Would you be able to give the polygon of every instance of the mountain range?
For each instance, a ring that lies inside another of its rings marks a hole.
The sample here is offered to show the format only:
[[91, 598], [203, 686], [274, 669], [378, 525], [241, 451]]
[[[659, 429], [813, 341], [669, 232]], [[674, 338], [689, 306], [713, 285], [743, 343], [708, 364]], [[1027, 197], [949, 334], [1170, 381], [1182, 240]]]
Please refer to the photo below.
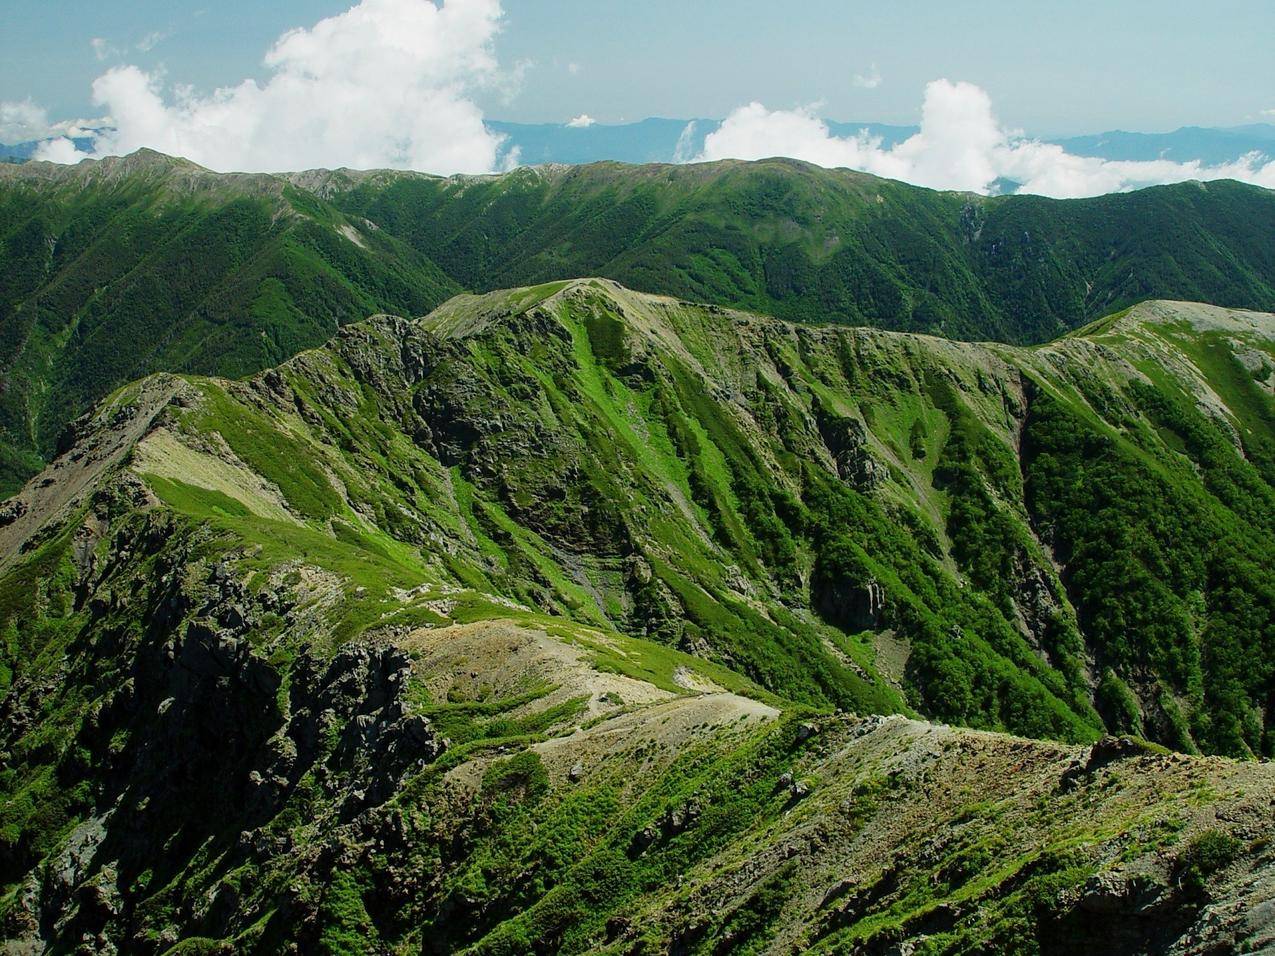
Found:
[[[497, 120], [486, 120], [488, 130], [505, 138], [501, 153], [523, 165], [578, 164], [611, 161], [633, 164], [686, 162], [702, 154], [706, 137], [721, 127], [721, 120], [648, 118], [632, 123], [605, 124], [592, 121], [538, 124]], [[1101, 133], [1062, 137], [1040, 137], [1043, 141], [1059, 145], [1074, 155], [1118, 161], [1147, 161], [1164, 159], [1182, 163], [1195, 161], [1207, 165], [1229, 164], [1253, 153], [1275, 156], [1275, 124], [1255, 123], [1233, 127], [1184, 127], [1168, 132], [1152, 133], [1115, 130]], [[918, 126], [824, 120], [831, 135], [850, 138], [865, 132], [889, 149], [919, 132]], [[0, 146], [0, 161], [27, 161], [34, 155], [43, 141], [30, 141]], [[79, 150], [91, 151], [93, 139], [80, 136], [73, 141]]]
[[941, 192], [795, 161], [537, 165], [490, 177], [340, 170], [230, 175], [147, 151], [73, 166], [0, 163], [0, 648], [0, 941], [17, 953], [835, 953], [1222, 954], [1275, 948], [1275, 192], [1231, 182], [1190, 183], [1078, 201]]
[[[685, 162], [703, 154], [706, 138], [721, 127], [721, 120], [707, 119], [681, 120], [652, 118], [633, 123], [609, 124], [531, 124], [488, 120], [487, 128], [507, 138], [502, 152], [524, 164], [566, 163], [579, 164], [611, 160], [635, 164]], [[1130, 132], [1118, 130], [1075, 136], [1037, 138], [1058, 145], [1073, 155], [1117, 161], [1169, 160], [1180, 163], [1197, 162], [1207, 165], [1229, 164], [1253, 153], [1268, 157], [1275, 155], [1275, 124], [1257, 123], [1235, 127], [1213, 128], [1192, 126], [1161, 133]], [[830, 134], [844, 139], [864, 133], [880, 142], [882, 148], [890, 149], [921, 131], [918, 126], [824, 120]]]
[[339, 325], [377, 312], [421, 315], [463, 289], [483, 291], [577, 275], [605, 275], [632, 288], [773, 314], [789, 320], [851, 324], [1015, 343], [1039, 343], [1149, 297], [1197, 300], [1234, 308], [1275, 309], [1275, 193], [1234, 183], [1187, 184], [1077, 201], [939, 193], [844, 170], [832, 171], [788, 160], [632, 167], [613, 163], [525, 168], [502, 176], [444, 178], [404, 172], [314, 171], [275, 176], [213, 173], [185, 161], [142, 150], [130, 157], [66, 166], [38, 163], [0, 166], [0, 235], [6, 266], [0, 281], [0, 474], [3, 490], [14, 491], [56, 449], [63, 427], [116, 387], [156, 370], [237, 376], [253, 373], [325, 341]]
[[453, 297], [420, 320], [384, 315], [342, 326], [327, 343], [242, 380], [160, 372], [118, 389], [68, 429], [53, 460], [0, 514], [0, 788], [0, 927], [19, 947], [154, 952], [902, 952], [1254, 952], [1275, 941], [1272, 819], [1274, 730], [1275, 315], [1156, 300], [1119, 311], [1043, 346], [967, 343], [911, 333], [788, 321], [636, 292], [599, 277]]

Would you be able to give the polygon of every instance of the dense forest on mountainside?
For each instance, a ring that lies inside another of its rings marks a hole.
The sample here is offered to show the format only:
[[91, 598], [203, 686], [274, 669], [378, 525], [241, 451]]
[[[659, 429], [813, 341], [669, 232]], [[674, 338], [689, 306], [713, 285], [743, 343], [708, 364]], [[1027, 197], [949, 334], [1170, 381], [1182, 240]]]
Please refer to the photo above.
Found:
[[1193, 183], [1065, 202], [1030, 196], [987, 197], [938, 192], [847, 170], [830, 170], [791, 160], [778, 159], [752, 163], [732, 161], [690, 166], [627, 166], [615, 163], [519, 170], [502, 176], [443, 179], [402, 173], [334, 173], [293, 177], [347, 212], [366, 217], [431, 258], [467, 289], [481, 290], [577, 275], [604, 275], [635, 289], [744, 308], [802, 322], [834, 322], [1014, 343], [1041, 342], [1146, 298], [1171, 298], [1246, 308], [1275, 309], [1275, 255], [1268, 240], [1275, 222], [1275, 192], [1231, 182]]

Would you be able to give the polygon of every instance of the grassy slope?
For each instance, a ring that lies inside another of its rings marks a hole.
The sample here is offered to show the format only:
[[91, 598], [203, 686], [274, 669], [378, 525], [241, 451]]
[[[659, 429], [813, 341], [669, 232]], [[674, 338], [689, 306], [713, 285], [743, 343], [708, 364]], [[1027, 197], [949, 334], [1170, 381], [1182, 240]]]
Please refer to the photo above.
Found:
[[[533, 442], [554, 468], [582, 468], [600, 503], [624, 502], [612, 534], [648, 562], [680, 610], [668, 636], [694, 646], [700, 639], [760, 681], [801, 699], [857, 706], [818, 646], [801, 645], [813, 612], [844, 631], [831, 642], [859, 665], [881, 667], [882, 640], [859, 630], [904, 637], [912, 648], [903, 677], [913, 706], [944, 719], [1052, 736], [1083, 736], [1100, 721], [1187, 748], [1266, 753], [1272, 744], [1267, 706], [1273, 664], [1263, 635], [1270, 628], [1270, 396], [1259, 381], [1271, 371], [1269, 317], [1237, 318], [1187, 306], [1142, 308], [1104, 332], [1031, 351], [977, 347], [873, 332], [801, 329], [586, 285], [558, 297], [572, 358], [544, 340], [564, 327], [519, 314], [525, 299], [457, 299], [427, 321], [483, 358], [484, 394], [501, 395], [521, 380], [552, 393], [569, 377], [572, 421], [550, 423], [557, 442], [565, 425], [576, 432], [565, 448]], [[575, 533], [534, 489], [552, 481], [537, 466], [510, 469], [491, 482], [520, 522], [570, 543]], [[847, 443], [873, 463], [875, 480], [833, 480], [832, 454]], [[526, 451], [506, 436], [542, 426], [504, 423], [502, 432], [479, 439], [496, 459], [526, 461]], [[739, 601], [741, 576], [771, 612], [759, 623]], [[870, 586], [881, 589], [883, 608], [868, 620], [856, 604]], [[637, 589], [635, 622], [659, 633], [664, 622], [643, 618], [645, 589]], [[518, 413], [513, 398], [498, 405], [500, 416]]]
[[[204, 381], [178, 432], [197, 448], [214, 431], [254, 478], [235, 499], [247, 509], [274, 487], [301, 526], [221, 511], [236, 536], [261, 526], [263, 562], [362, 542], [414, 571], [367, 581], [336, 629], [342, 640], [398, 608], [388, 586], [410, 588], [411, 574], [500, 596], [584, 624], [632, 633], [709, 658], [794, 702], [866, 712], [915, 712], [968, 725], [1071, 740], [1093, 739], [1104, 727], [1141, 733], [1178, 747], [1241, 754], [1270, 752], [1270, 553], [1269, 398], [1251, 373], [1233, 373], [1234, 351], [1270, 356], [1269, 330], [1236, 331], [1230, 319], [1202, 332], [1171, 309], [1161, 318], [1153, 309], [1037, 351], [975, 346], [866, 330], [810, 329], [633, 294], [606, 282], [580, 282], [454, 300], [418, 325], [390, 319], [349, 327], [329, 348], [305, 354], [244, 388]], [[186, 509], [201, 500], [187, 485], [226, 493], [226, 478], [195, 478], [178, 468], [155, 473], [157, 492]], [[1194, 404], [1206, 381], [1217, 382], [1223, 417], [1203, 416]], [[1248, 433], [1242, 458], [1229, 438], [1235, 422]]]

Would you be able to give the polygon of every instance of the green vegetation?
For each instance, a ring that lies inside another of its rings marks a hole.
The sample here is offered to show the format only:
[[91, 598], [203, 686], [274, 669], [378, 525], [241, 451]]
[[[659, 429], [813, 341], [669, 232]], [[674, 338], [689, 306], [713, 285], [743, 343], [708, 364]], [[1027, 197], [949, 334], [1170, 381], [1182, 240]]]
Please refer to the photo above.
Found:
[[1208, 880], [1214, 873], [1233, 862], [1240, 855], [1241, 842], [1230, 834], [1216, 830], [1206, 830], [1191, 840], [1178, 856], [1177, 864], [1179, 880], [1187, 891], [1197, 896], [1203, 894]]
[[[645, 664], [592, 643], [593, 665], [676, 691], [677, 656], [662, 657], [661, 643], [717, 663], [716, 683], [735, 690], [740, 676], [782, 700], [859, 712], [915, 712], [968, 726], [1076, 741], [1093, 740], [1105, 730], [1144, 735], [1177, 748], [1242, 755], [1270, 753], [1270, 721], [1262, 712], [1275, 672], [1263, 636], [1271, 618], [1269, 487], [1261, 470], [1183, 397], [1179, 378], [1130, 350], [1152, 381], [1095, 378], [1088, 359], [1020, 354], [1025, 384], [992, 378], [997, 358], [875, 333], [841, 332], [789, 348], [760, 326], [757, 340], [741, 343], [707, 310], [653, 303], [599, 282], [455, 301], [418, 327], [357, 326], [326, 351], [299, 358], [287, 372], [293, 402], [274, 409], [261, 390], [198, 381], [178, 428], [194, 440], [214, 433], [249, 473], [278, 491], [298, 523], [261, 518], [243, 501], [172, 479], [147, 478], [168, 504], [248, 545], [242, 566], [263, 575], [289, 560], [317, 564], [350, 582], [340, 602], [338, 641], [381, 622], [436, 622], [428, 597], [440, 585], [487, 593], [588, 626], [646, 638]], [[435, 713], [458, 742], [539, 734], [541, 727], [496, 722], [485, 732], [462, 711]], [[453, 602], [452, 619], [479, 620], [510, 613], [470, 595]], [[1160, 325], [1128, 315], [1100, 333], [1132, 350], [1125, 328], [1156, 336]], [[1235, 408], [1261, 446], [1263, 397], [1243, 393]], [[906, 647], [905, 666], [888, 681], [877, 633]], [[423, 355], [428, 372], [416, 378], [397, 362], [402, 351]], [[684, 343], [683, 351], [655, 347], [645, 330]], [[395, 593], [424, 589], [414, 607], [401, 607]], [[1083, 664], [1089, 654], [1101, 668], [1091, 685]], [[437, 554], [439, 536], [455, 544]]]
[[[8, 510], [0, 585], [0, 927], [55, 949], [100, 938], [159, 951], [453, 952], [880, 951], [922, 936], [933, 951], [1050, 951], [1052, 940], [1104, 938], [1106, 893], [1157, 899], [1156, 930], [1134, 920], [1112, 944], [1141, 952], [1155, 933], [1185, 933], [1209, 895], [1242, 905], [1261, 846], [1245, 833], [1268, 810], [1275, 782], [1263, 764], [1192, 759], [1139, 739], [1088, 745], [1109, 732], [1244, 758], [1271, 754], [1272, 493], [1264, 364], [1275, 345], [1248, 321], [1199, 306], [1146, 305], [1041, 349], [968, 345], [874, 330], [802, 327], [634, 294], [601, 279], [453, 299], [420, 322], [384, 317], [346, 327], [329, 343], [247, 382], [165, 376], [125, 388], [75, 428], [76, 447]], [[117, 465], [102, 456], [145, 413], [151, 426]], [[971, 733], [969, 727], [1049, 739], [1049, 743]]]
[[376, 952], [378, 942], [375, 928], [368, 914], [362, 898], [363, 889], [349, 870], [335, 869], [324, 894], [319, 917], [324, 927], [319, 940], [319, 951], [327, 956], [341, 956]]
[[311, 194], [287, 188], [268, 177], [222, 177], [146, 152], [104, 164], [109, 174], [81, 189], [71, 169], [50, 180], [28, 180], [21, 174], [0, 177], [0, 250], [6, 266], [0, 284], [0, 356], [6, 384], [0, 406], [0, 490], [13, 491], [52, 451], [63, 427], [119, 385], [153, 371], [185, 371], [236, 376], [252, 373], [326, 340], [339, 325], [378, 312], [425, 313], [458, 287], [418, 253], [371, 229], [355, 243], [337, 230], [353, 229], [342, 215]]
[[410, 175], [378, 177], [352, 184], [333, 177], [333, 203], [348, 213], [367, 217], [430, 258], [458, 283], [477, 291], [545, 281], [564, 275], [602, 275], [639, 290], [740, 307], [797, 321], [860, 324], [968, 338], [1021, 342], [1042, 341], [1146, 298], [1172, 298], [1265, 309], [1275, 308], [1274, 259], [1263, 238], [1275, 213], [1275, 198], [1265, 191], [1232, 183], [1188, 184], [1067, 203], [1029, 196], [993, 198], [929, 191], [861, 174], [782, 160], [644, 168], [604, 162], [563, 172], [521, 170], [492, 180], [458, 181]]
[[[13, 491], [51, 455], [62, 428], [119, 384], [161, 370], [240, 377], [326, 341], [339, 326], [381, 312], [421, 315], [461, 288], [480, 290], [560, 280], [561, 275], [604, 275], [641, 290], [740, 307], [803, 322], [832, 322], [1012, 342], [1042, 342], [1133, 303], [1155, 297], [1275, 310], [1275, 257], [1265, 240], [1275, 219], [1275, 199], [1268, 191], [1235, 183], [1185, 184], [1067, 203], [1026, 196], [991, 198], [935, 192], [842, 170], [825, 170], [788, 160], [633, 168], [608, 162], [562, 171], [522, 170], [489, 179], [444, 179], [407, 173], [224, 177], [144, 150], [131, 158], [103, 162], [99, 175], [78, 167], [37, 175], [42, 165], [0, 166], [0, 362], [7, 385], [0, 399], [0, 491]], [[589, 332], [604, 363], [620, 343], [604, 318], [594, 318]]]
[[[1275, 680], [1275, 650], [1269, 642], [1275, 607], [1270, 570], [1275, 560], [1270, 524], [1271, 486], [1230, 446], [1224, 451], [1215, 424], [1160, 395], [1150, 405], [1151, 422], [1166, 428], [1172, 420], [1182, 441], [1200, 443], [1208, 436], [1209, 457], [1201, 459], [1201, 479], [1191, 481], [1173, 461], [1149, 460], [1141, 449], [1094, 428], [1080, 416], [1043, 394], [1034, 402], [1024, 435], [1027, 500], [1035, 521], [1065, 566], [1068, 589], [1074, 598], [1086, 638], [1100, 660], [1126, 674], [1145, 667], [1193, 701], [1191, 735], [1203, 748], [1233, 754], [1275, 754], [1269, 720], [1264, 726], [1255, 709]], [[1134, 730], [1136, 706], [1107, 681], [1121, 723]], [[1148, 405], [1146, 391], [1135, 389], [1134, 394]], [[1165, 416], [1168, 406], [1177, 411], [1175, 420]]]

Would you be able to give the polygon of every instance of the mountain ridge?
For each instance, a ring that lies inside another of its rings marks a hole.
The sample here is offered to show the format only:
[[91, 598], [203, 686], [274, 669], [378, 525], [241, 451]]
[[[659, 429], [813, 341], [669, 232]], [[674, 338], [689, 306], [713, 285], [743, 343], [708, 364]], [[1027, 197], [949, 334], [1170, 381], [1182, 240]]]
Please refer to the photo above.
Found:
[[[491, 953], [722, 949], [883, 953], [900, 946], [1045, 952], [1185, 953], [1270, 945], [1275, 859], [1268, 836], [1275, 781], [1269, 762], [1174, 754], [1152, 743], [1269, 757], [1273, 666], [1260, 641], [1275, 608], [1268, 549], [1275, 317], [1165, 301], [1142, 305], [1046, 346], [981, 345], [882, 330], [816, 327], [634, 292], [599, 278], [453, 298], [419, 320], [379, 315], [244, 381], [160, 373], [119, 389], [69, 429], [58, 457], [0, 513], [0, 929], [31, 949], [423, 951]], [[1128, 537], [1083, 523], [1105, 510]], [[1238, 593], [1248, 595], [1242, 622], [1228, 616]], [[1085, 483], [1108, 490], [1100, 510]]]
[[[685, 614], [685, 603], [702, 587], [726, 600], [746, 602], [730, 614], [748, 615], [747, 602], [823, 609], [819, 613], [834, 619], [848, 614], [846, 621], [875, 620], [863, 610], [824, 606], [815, 593], [820, 564], [819, 551], [812, 557], [799, 542], [797, 529], [814, 518], [781, 518], [762, 539], [752, 521], [775, 521], [765, 517], [781, 496], [809, 496], [827, 480], [818, 474], [837, 475], [858, 502], [860, 493], [879, 500], [886, 509], [899, 509], [895, 520], [902, 520], [926, 543], [906, 561], [922, 560], [926, 548], [940, 559], [933, 572], [961, 579], [975, 567], [962, 561], [985, 561], [998, 547], [1007, 549], [999, 559], [1018, 567], [998, 584], [984, 570], [978, 587], [1028, 587], [1016, 597], [1011, 592], [1001, 594], [1008, 609], [1027, 599], [1030, 589], [1040, 589], [1033, 600], [1055, 608], [1033, 624], [1023, 624], [1021, 610], [1005, 611], [1008, 628], [997, 641], [1021, 641], [1015, 630], [1028, 634], [1029, 643], [1045, 640], [1048, 616], [1070, 606], [1071, 596], [1052, 566], [1066, 563], [1046, 547], [1040, 526], [1053, 505], [1032, 504], [1032, 474], [1026, 473], [1021, 480], [1006, 471], [1009, 466], [998, 460], [1001, 455], [1024, 456], [1030, 406], [1046, 399], [1075, 404], [1076, 415], [1093, 416], [1096, 424], [1111, 413], [1112, 394], [1104, 389], [1132, 390], [1173, 387], [1194, 407], [1193, 418], [1183, 421], [1161, 418], [1168, 413], [1145, 397], [1120, 414], [1152, 417], [1152, 432], [1130, 431], [1128, 423], [1110, 434], [1127, 433], [1127, 468], [1140, 461], [1165, 477], [1147, 479], [1185, 481], [1191, 473], [1176, 462], [1180, 439], [1170, 440], [1170, 430], [1206, 429], [1232, 448], [1230, 454], [1249, 459], [1229, 481], [1247, 481], [1257, 497], [1244, 506], [1224, 488], [1227, 509], [1261, 509], [1262, 482], [1270, 483], [1269, 406], [1262, 419], [1262, 400], [1240, 382], [1221, 387], [1211, 366], [1186, 359], [1173, 328], [1192, 327], [1191, 336], [1221, 336], [1229, 352], [1255, 363], [1251, 388], [1269, 390], [1275, 364], [1270, 357], [1271, 317], [1178, 303], [1148, 303], [1088, 332], [1028, 351], [994, 344], [984, 346], [875, 330], [821, 329], [630, 292], [609, 281], [596, 278], [555, 283], [534, 289], [456, 297], [427, 317], [406, 324], [401, 318], [383, 317], [347, 327], [333, 347], [305, 352], [247, 385], [207, 379], [215, 395], [253, 397], [250, 403], [273, 416], [269, 402], [280, 386], [265, 384], [299, 377], [307, 391], [319, 387], [334, 400], [351, 386], [336, 384], [352, 374], [367, 380], [389, 409], [396, 408], [394, 425], [412, 436], [446, 466], [473, 470], [466, 479], [496, 495], [511, 521], [539, 532], [537, 545], [559, 559], [574, 552], [584, 557], [586, 570], [579, 582], [586, 588], [562, 606], [554, 597], [549, 604], [562, 608], [584, 599], [594, 620], [633, 626], [633, 612], [602, 609], [616, 598], [601, 596], [617, 586], [610, 569], [618, 557], [636, 553], [644, 561], [687, 561], [696, 550], [728, 565], [727, 575], [706, 569], [694, 589], [672, 597], [685, 583], [664, 592], [644, 615], [664, 606], [660, 614]], [[582, 404], [589, 417], [567, 431], [563, 410], [536, 412], [520, 396], [528, 389], [545, 387], [536, 365], [505, 364], [543, 355], [535, 361], [549, 361], [545, 349], [566, 348], [580, 370], [569, 374], [581, 377], [560, 399]], [[803, 366], [825, 352], [859, 356], [856, 360], [906, 377], [890, 384], [876, 384], [869, 376], [854, 399], [829, 392]], [[826, 699], [826, 693], [850, 703], [857, 678], [818, 644], [797, 653], [826, 658], [819, 666], [833, 668], [820, 679], [833, 683], [806, 685], [812, 700]], [[964, 465], [946, 461], [950, 451], [935, 450], [934, 441], [952, 442], [943, 436], [950, 423], [932, 437], [918, 430], [938, 423], [965, 422], [976, 452]], [[27, 499], [49, 486], [42, 478], [16, 499], [11, 527], [0, 530], [7, 551], [15, 553], [18, 535], [45, 510]], [[1060, 708], [1054, 733], [1068, 734], [1093, 732], [1080, 729], [1094, 719], [1090, 706], [1058, 704], [1069, 692], [1056, 685], [1048, 692], [1027, 681]], [[979, 534], [987, 534], [986, 521], [1005, 537], [996, 545], [996, 539], [972, 539], [963, 545], [950, 508], [970, 504], [963, 496], [981, 500], [982, 518], [971, 515]], [[615, 416], [622, 413], [618, 395], [631, 406], [642, 392], [670, 394], [638, 417], [639, 429]], [[373, 437], [341, 439], [353, 443], [346, 453], [326, 444], [297, 446], [295, 453], [317, 461], [336, 461]], [[675, 536], [667, 541], [651, 538], [643, 522], [653, 521], [662, 507], [672, 506], [683, 525], [665, 530]], [[455, 535], [442, 529], [456, 519], [430, 516], [419, 504], [404, 500], [399, 506], [437, 529], [429, 533]], [[749, 472], [735, 456], [747, 454], [759, 469], [751, 480], [761, 489], [747, 494], [761, 497], [751, 505], [739, 484]], [[420, 391], [415, 364], [443, 361], [437, 382]], [[681, 420], [662, 403], [675, 402], [685, 409], [698, 408], [699, 425], [678, 424]], [[594, 458], [617, 453], [605, 450], [618, 441], [621, 458], [609, 468], [621, 471], [607, 478]], [[386, 504], [377, 497], [390, 491], [380, 486], [364, 488], [368, 506], [381, 515]], [[775, 640], [790, 641], [800, 631], [815, 625], [794, 620], [775, 633]], [[306, 478], [315, 491], [302, 492], [313, 508], [331, 494], [314, 485], [330, 479]], [[725, 620], [709, 626], [708, 647], [732, 632]], [[875, 420], [878, 410], [895, 405], [908, 421]], [[544, 498], [544, 488], [559, 482], [567, 497], [560, 503]], [[175, 470], [163, 472], [167, 480], [190, 480], [180, 469], [192, 459], [179, 456]], [[301, 422], [304, 431], [334, 427], [325, 416]], [[658, 448], [668, 437], [657, 437], [687, 431], [684, 437], [673, 440], [674, 459]], [[766, 417], [789, 416], [787, 431], [775, 432]], [[891, 693], [880, 676], [870, 677], [871, 693]], [[790, 456], [808, 459], [818, 472], [805, 471]], [[1050, 654], [1064, 654], [1054, 665], [1075, 651], [1039, 650], [1048, 660]], [[409, 358], [413, 349], [446, 359]], [[342, 365], [352, 362], [351, 372], [330, 367], [334, 355]], [[441, 425], [409, 424], [441, 415]], [[173, 379], [163, 377], [153, 380], [162, 392]], [[1252, 550], [1254, 543], [1233, 539], [1241, 551]], [[277, 491], [270, 495], [288, 509], [286, 496]], [[402, 357], [385, 366], [386, 357], [403, 349]], [[606, 490], [610, 481], [638, 482]], [[756, 647], [741, 645], [738, 653], [756, 654]], [[1261, 749], [1260, 730], [1248, 746]], [[352, 398], [338, 399], [352, 415]], [[754, 660], [754, 667], [788, 666]], [[171, 458], [169, 451], [151, 457], [155, 462]], [[668, 602], [684, 605], [681, 612], [670, 612]], [[921, 400], [923, 413], [905, 411]], [[787, 358], [785, 341], [799, 349]], [[1177, 636], [1167, 648], [1184, 647]], [[931, 367], [953, 384], [943, 385]], [[354, 479], [354, 474], [338, 480], [338, 487]], [[631, 603], [621, 588], [620, 605]], [[335, 504], [323, 504], [320, 512], [329, 513]], [[408, 405], [400, 393], [417, 396]], [[981, 540], [978, 552], [970, 550], [974, 540]], [[240, 473], [246, 466], [232, 455]], [[506, 464], [518, 460], [517, 473]], [[447, 486], [456, 480], [439, 475]], [[895, 393], [903, 382], [917, 381]], [[648, 620], [644, 628], [663, 626]], [[634, 454], [634, 465], [621, 464]], [[641, 496], [654, 496], [640, 507]], [[1140, 707], [1161, 706], [1147, 700]], [[304, 521], [306, 512], [291, 511]], [[871, 547], [886, 547], [883, 538]], [[1208, 454], [1224, 454], [1220, 446]]]
[[935, 193], [867, 176], [783, 161], [654, 167], [597, 166], [517, 171], [503, 176], [449, 179], [387, 171], [224, 176], [144, 152], [136, 157], [68, 167], [34, 164], [0, 167], [0, 232], [10, 267], [0, 291], [3, 487], [11, 491], [50, 454], [61, 426], [126, 380], [155, 369], [248, 375], [325, 340], [339, 324], [379, 311], [424, 314], [460, 289], [480, 291], [553, 280], [564, 274], [603, 274], [632, 287], [815, 323], [830, 321], [939, 333], [956, 338], [1043, 341], [1144, 298], [1181, 298], [1256, 308], [1275, 308], [1274, 263], [1262, 237], [1267, 218], [1275, 223], [1275, 199], [1261, 189], [1226, 183], [1167, 187], [1097, 200], [1066, 202]]
[[[505, 137], [500, 156], [505, 162], [515, 156], [524, 163], [559, 162], [577, 164], [607, 160], [633, 163], [676, 162], [702, 154], [706, 137], [720, 127], [720, 119], [676, 119], [652, 117], [637, 122], [616, 124], [596, 123], [581, 128], [559, 123], [534, 124], [489, 119], [485, 124], [492, 133]], [[1161, 159], [1209, 164], [1236, 162], [1252, 151], [1269, 154], [1275, 137], [1275, 126], [1265, 122], [1231, 127], [1186, 126], [1167, 132], [1144, 132], [1116, 130], [1070, 136], [1033, 137], [1060, 146], [1070, 153], [1116, 161], [1149, 161]], [[824, 120], [833, 136], [852, 137], [865, 131], [881, 140], [882, 147], [891, 148], [920, 131], [918, 126]], [[14, 161], [30, 161], [41, 142], [29, 142], [0, 146], [0, 157]], [[91, 151], [93, 139], [81, 136], [73, 141], [78, 150]]]

